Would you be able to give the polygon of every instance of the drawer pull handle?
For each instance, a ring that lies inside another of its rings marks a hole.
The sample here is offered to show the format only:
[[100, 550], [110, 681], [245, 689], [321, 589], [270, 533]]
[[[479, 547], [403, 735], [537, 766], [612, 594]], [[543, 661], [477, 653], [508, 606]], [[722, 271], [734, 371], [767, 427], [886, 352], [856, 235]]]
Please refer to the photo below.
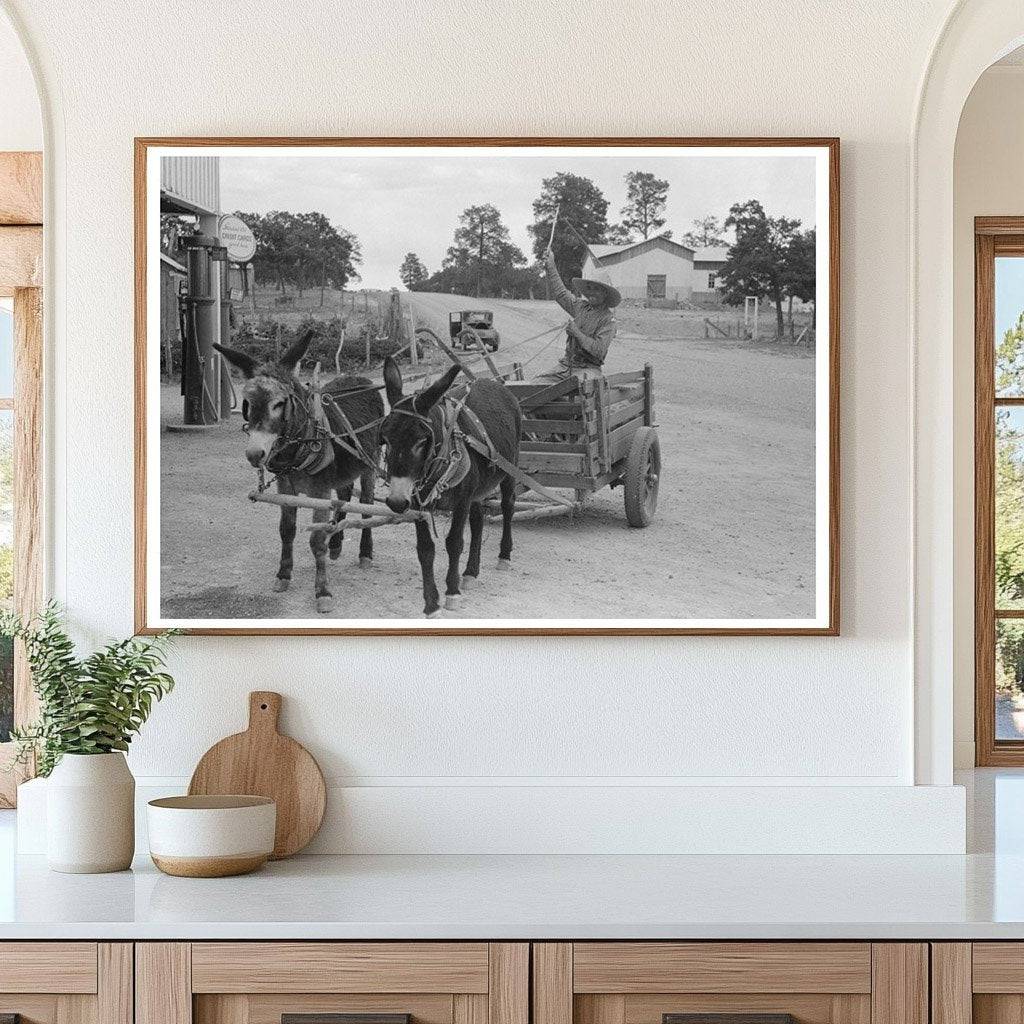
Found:
[[662, 1017], [662, 1024], [798, 1024], [792, 1014], [786, 1013], [664, 1013]]
[[[281, 1015], [281, 1024], [411, 1024], [412, 1015], [407, 1013], [286, 1013]], [[0, 1024], [7, 1024], [1, 1020]]]

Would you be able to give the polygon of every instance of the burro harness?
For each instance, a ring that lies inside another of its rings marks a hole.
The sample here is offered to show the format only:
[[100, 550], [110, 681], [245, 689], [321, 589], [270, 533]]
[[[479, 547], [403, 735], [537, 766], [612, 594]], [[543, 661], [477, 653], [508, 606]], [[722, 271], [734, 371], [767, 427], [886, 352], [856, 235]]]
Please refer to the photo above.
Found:
[[[357, 428], [353, 426], [334, 395], [327, 393], [317, 384], [305, 385], [296, 380], [286, 399], [284, 418], [284, 428], [275, 440], [267, 459], [267, 465], [275, 474], [284, 475], [296, 473], [315, 475], [329, 467], [335, 459], [335, 444], [370, 468], [377, 469], [376, 462], [370, 458], [360, 440], [359, 434], [380, 425], [381, 417]], [[331, 416], [342, 429], [336, 430], [332, 427]], [[354, 388], [353, 392], [366, 389]], [[242, 429], [248, 431], [248, 423]]]
[[413, 489], [416, 507], [428, 509], [465, 479], [471, 467], [470, 449], [475, 451], [501, 468], [512, 466], [497, 451], [480, 419], [467, 405], [471, 385], [462, 384], [447, 392], [443, 399], [430, 410], [430, 415], [424, 415], [414, 410], [414, 395], [393, 407], [390, 413], [412, 417], [422, 423], [431, 431], [432, 445], [422, 476]]

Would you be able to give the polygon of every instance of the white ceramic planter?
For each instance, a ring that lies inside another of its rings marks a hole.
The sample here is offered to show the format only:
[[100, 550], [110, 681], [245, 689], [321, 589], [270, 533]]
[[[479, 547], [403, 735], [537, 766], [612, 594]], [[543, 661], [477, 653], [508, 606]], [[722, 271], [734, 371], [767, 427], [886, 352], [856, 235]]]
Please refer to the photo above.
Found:
[[101, 873], [129, 869], [134, 853], [134, 803], [135, 781], [121, 752], [92, 755], [64, 755], [47, 780], [47, 863], [53, 871], [72, 873]]

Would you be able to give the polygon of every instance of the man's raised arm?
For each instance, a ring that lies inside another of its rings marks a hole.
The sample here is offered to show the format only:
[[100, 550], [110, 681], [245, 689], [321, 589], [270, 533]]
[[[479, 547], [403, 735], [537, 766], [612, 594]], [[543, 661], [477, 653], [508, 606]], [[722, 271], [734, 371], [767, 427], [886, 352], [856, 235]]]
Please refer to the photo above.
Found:
[[545, 253], [544, 258], [546, 273], [551, 285], [552, 297], [562, 308], [573, 316], [578, 312], [577, 306], [578, 300], [565, 285], [558, 272], [552, 250], [548, 248]]

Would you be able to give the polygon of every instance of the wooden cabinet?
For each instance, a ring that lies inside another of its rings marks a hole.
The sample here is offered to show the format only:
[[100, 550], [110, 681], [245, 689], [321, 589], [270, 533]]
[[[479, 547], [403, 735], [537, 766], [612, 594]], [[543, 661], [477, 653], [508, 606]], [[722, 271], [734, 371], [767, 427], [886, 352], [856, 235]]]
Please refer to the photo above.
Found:
[[1013, 1024], [1024, 1020], [1024, 942], [977, 942], [973, 943], [935, 943], [931, 944], [932, 966], [932, 1024]]
[[326, 1015], [354, 1015], [328, 1024], [709, 1024], [684, 1015], [734, 1015], [712, 1024], [973, 1024], [1019, 1024], [1024, 1018], [1024, 943], [944, 944], [840, 942], [352, 942], [76, 942], [0, 942], [0, 1015], [19, 1014], [22, 1024], [312, 1024]]
[[136, 1024], [281, 1024], [282, 1016], [337, 1014], [410, 1015], [411, 1024], [529, 1024], [529, 947], [527, 943], [443, 942], [349, 943], [287, 942], [206, 942], [202, 943], [138, 943], [136, 949]]
[[132, 1024], [133, 947], [130, 943], [60, 942], [0, 942], [0, 1017], [11, 1015], [25, 1024]]
[[762, 1015], [792, 1015], [796, 1024], [928, 1024], [928, 947], [922, 943], [647, 942], [539, 943], [533, 946], [533, 1024], [697, 1024], [696, 1018], [671, 1020], [672, 1015], [733, 1014], [735, 1024], [782, 1024], [783, 1018]]

